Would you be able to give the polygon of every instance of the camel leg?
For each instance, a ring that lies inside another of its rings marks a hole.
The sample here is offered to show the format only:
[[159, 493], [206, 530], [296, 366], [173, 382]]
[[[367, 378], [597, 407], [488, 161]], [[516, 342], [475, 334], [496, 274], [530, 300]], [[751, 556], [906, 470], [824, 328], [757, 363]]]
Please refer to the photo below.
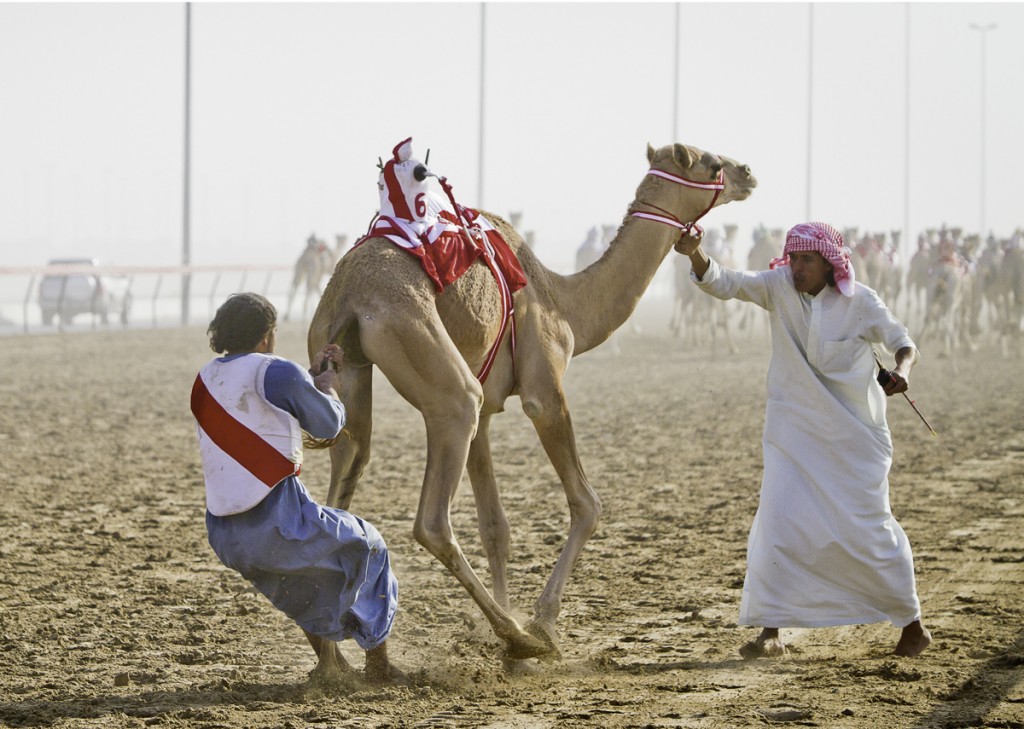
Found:
[[526, 628], [555, 646], [556, 640], [555, 621], [560, 611], [563, 592], [569, 577], [587, 541], [597, 528], [602, 511], [600, 499], [589, 485], [578, 456], [574, 434], [565, 396], [557, 377], [550, 372], [532, 371], [524, 362], [520, 383], [548, 382], [548, 386], [541, 391], [532, 386], [526, 391], [520, 393], [524, 411], [533, 423], [543, 446], [563, 485], [570, 512], [570, 524], [568, 536], [554, 568], [541, 595], [534, 606], [534, 618]]
[[723, 305], [721, 311], [725, 341], [730, 354], [735, 355], [739, 353], [739, 348], [733, 336], [730, 318], [731, 314], [730, 308], [728, 302], [722, 301]]
[[510, 608], [508, 594], [507, 571], [510, 537], [509, 523], [501, 501], [493, 469], [489, 433], [490, 415], [480, 415], [476, 436], [471, 442], [467, 464], [467, 471], [473, 488], [478, 518], [479, 530], [483, 549], [488, 560], [492, 583], [492, 593], [496, 602], [506, 610]]
[[[450, 507], [467, 462], [471, 442], [474, 438], [483, 399], [482, 388], [458, 352], [436, 314], [425, 319], [420, 313], [415, 317], [396, 311], [388, 313], [400, 318], [401, 325], [392, 325], [380, 318], [362, 322], [361, 337], [364, 350], [403, 397], [420, 410], [424, 418], [427, 438], [427, 465], [414, 528], [415, 539], [448, 568], [466, 589], [489, 621], [495, 634], [506, 643], [506, 657], [511, 658], [530, 658], [550, 653], [551, 647], [526, 632], [506, 610], [498, 604], [468, 563], [455, 537], [450, 521]], [[387, 352], [386, 359], [378, 355]]]
[[372, 412], [372, 366], [344, 365], [338, 368], [341, 390], [346, 410], [345, 435], [330, 448], [331, 464], [330, 486], [327, 499], [328, 505], [348, 510], [362, 473], [371, 456]]

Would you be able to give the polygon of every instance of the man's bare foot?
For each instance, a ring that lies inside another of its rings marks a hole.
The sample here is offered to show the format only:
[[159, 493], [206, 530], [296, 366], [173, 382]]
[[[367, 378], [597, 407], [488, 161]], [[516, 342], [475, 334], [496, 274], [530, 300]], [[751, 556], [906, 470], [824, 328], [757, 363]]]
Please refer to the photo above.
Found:
[[900, 638], [893, 652], [896, 656], [912, 657], [918, 655], [928, 648], [932, 640], [930, 632], [917, 620], [903, 628]]
[[366, 651], [365, 677], [368, 682], [379, 685], [384, 684], [408, 685], [412, 682], [405, 673], [390, 663], [387, 655], [386, 642], [376, 648]]
[[740, 656], [746, 660], [753, 660], [759, 658], [774, 658], [783, 656], [786, 652], [786, 648], [779, 635], [779, 628], [764, 628], [758, 638], [743, 645], [739, 650]]

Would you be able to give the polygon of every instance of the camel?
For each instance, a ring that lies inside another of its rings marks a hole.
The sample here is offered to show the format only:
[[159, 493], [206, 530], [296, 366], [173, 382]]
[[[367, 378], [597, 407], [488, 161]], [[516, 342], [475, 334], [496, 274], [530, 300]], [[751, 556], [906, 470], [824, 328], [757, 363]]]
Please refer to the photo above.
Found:
[[[284, 312], [284, 320], [288, 322], [295, 296], [301, 286], [305, 287], [302, 309], [302, 315], [305, 320], [310, 299], [321, 294], [320, 282], [325, 276], [329, 276], [333, 270], [336, 261], [335, 256], [324, 241], [316, 238], [315, 234], [311, 234], [306, 242], [306, 247], [295, 263], [292, 282], [290, 286], [287, 306]], [[347, 236], [339, 236], [338, 245], [340, 250]]]
[[[601, 500], [588, 481], [578, 455], [563, 379], [570, 359], [596, 347], [626, 321], [681, 233], [677, 226], [695, 221], [712, 208], [749, 197], [757, 183], [745, 164], [676, 143], [656, 150], [648, 146], [649, 173], [644, 177], [611, 246], [585, 270], [562, 276], [544, 267], [515, 230], [501, 216], [481, 213], [502, 235], [518, 257], [528, 283], [514, 294], [514, 357], [507, 328], [492, 368], [483, 383], [476, 377], [503, 325], [498, 286], [489, 268], [478, 261], [439, 294], [414, 257], [382, 237], [369, 238], [349, 252], [339, 264], [312, 318], [307, 343], [311, 355], [329, 342], [340, 344], [346, 361], [337, 367], [348, 418], [344, 437], [331, 446], [330, 505], [348, 509], [370, 454], [372, 419], [372, 369], [375, 364], [403, 398], [423, 414], [428, 456], [414, 526], [413, 537], [448, 569], [469, 593], [504, 646], [504, 659], [510, 663], [534, 657], [558, 657], [556, 622], [568, 578], [602, 514]], [[493, 469], [489, 428], [492, 416], [504, 409], [506, 399], [517, 394], [564, 488], [571, 520], [565, 544], [525, 627], [512, 615], [506, 570], [510, 531]], [[464, 470], [468, 472], [477, 509], [478, 525], [492, 583], [490, 592], [467, 560], [452, 529], [450, 508]]]
[[1018, 358], [1024, 356], [1022, 320], [1024, 316], [1024, 233], [1018, 229], [1014, 235], [1004, 246], [1004, 255], [1003, 264], [1000, 270], [1004, 295], [1005, 314], [1000, 334], [1000, 343], [1004, 357], [1015, 353]]
[[[730, 354], [736, 355], [739, 350], [732, 333], [731, 320], [732, 311], [735, 306], [733, 301], [718, 299], [714, 297], [702, 296], [700, 300], [708, 308], [707, 325], [710, 329], [710, 334], [712, 342], [712, 355], [717, 357], [718, 351], [719, 329], [721, 329], [725, 344]], [[724, 236], [719, 239], [718, 247], [709, 247], [708, 252], [727, 268], [735, 268], [734, 256], [735, 236], [738, 229], [737, 225], [727, 224], [724, 228]]]
[[601, 238], [600, 229], [596, 226], [592, 226], [588, 231], [587, 236], [577, 249], [575, 256], [575, 261], [576, 271], [580, 271], [588, 267], [600, 259], [607, 247], [602, 243]]
[[934, 238], [934, 231], [928, 231], [919, 235], [917, 243], [917, 250], [913, 255], [909, 263], [906, 279], [907, 296], [906, 301], [906, 314], [908, 322], [912, 321], [917, 325], [923, 327], [926, 315], [927, 305], [927, 294], [930, 276], [936, 264], [938, 256], [937, 242]]
[[1012, 238], [1001, 241], [991, 237], [978, 260], [975, 280], [978, 298], [987, 305], [987, 324], [1004, 357], [1010, 356], [1011, 346], [1020, 356], [1021, 350], [1021, 317], [1024, 312], [1024, 250], [1019, 230]]
[[964, 344], [973, 349], [969, 326], [969, 306], [965, 305], [969, 298], [972, 283], [967, 262], [959, 252], [951, 237], [942, 237], [936, 250], [937, 256], [929, 272], [924, 323], [920, 335], [921, 342], [933, 336], [938, 338], [942, 346], [941, 354], [951, 358], [952, 372], [958, 373], [957, 349]]
[[855, 269], [858, 280], [875, 290], [890, 309], [895, 310], [897, 299], [903, 287], [903, 273], [899, 261], [898, 250], [900, 231], [891, 231], [891, 244], [886, 243], [887, 237], [885, 232], [864, 234], [857, 243], [850, 246], [854, 252]]
[[335, 267], [350, 247], [347, 234], [335, 234], [335, 248], [332, 255], [331, 265], [326, 273], [328, 277], [333, 273]]
[[[760, 224], [752, 235], [753, 244], [748, 253], [747, 260], [747, 270], [754, 271], [768, 270], [774, 257], [781, 256], [784, 246], [785, 230], [776, 228], [769, 230]], [[739, 329], [746, 329], [749, 333], [751, 338], [763, 338], [769, 330], [768, 313], [759, 306], [746, 306], [742, 308], [738, 325]]]

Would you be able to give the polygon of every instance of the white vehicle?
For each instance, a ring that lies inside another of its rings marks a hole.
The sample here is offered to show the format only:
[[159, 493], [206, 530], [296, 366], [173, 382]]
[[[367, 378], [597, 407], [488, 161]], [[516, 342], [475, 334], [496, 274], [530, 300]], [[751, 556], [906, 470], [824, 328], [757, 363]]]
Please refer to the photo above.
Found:
[[[75, 316], [85, 313], [98, 315], [104, 324], [108, 323], [111, 316], [118, 316], [122, 324], [127, 324], [131, 307], [131, 297], [128, 278], [121, 276], [109, 276], [97, 274], [78, 273], [67, 275], [58, 274], [43, 276], [39, 288], [39, 302], [44, 326], [51, 324], [54, 317], [59, 315], [62, 324], [70, 324]], [[78, 258], [74, 259], [54, 259], [47, 263], [52, 266], [67, 266], [98, 267], [97, 259]]]

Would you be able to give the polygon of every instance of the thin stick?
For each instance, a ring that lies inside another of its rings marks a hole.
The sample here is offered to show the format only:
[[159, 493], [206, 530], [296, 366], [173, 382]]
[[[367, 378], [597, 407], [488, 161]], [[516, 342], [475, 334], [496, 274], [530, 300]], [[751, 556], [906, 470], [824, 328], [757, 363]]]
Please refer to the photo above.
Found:
[[[920, 411], [916, 406], [915, 401], [911, 400], [905, 391], [901, 393], [916, 413], [932, 434], [932, 435], [937, 437], [937, 432], [933, 429]], [[878, 357], [877, 353], [873, 353], [876, 363], [881, 371], [885, 369]]]

